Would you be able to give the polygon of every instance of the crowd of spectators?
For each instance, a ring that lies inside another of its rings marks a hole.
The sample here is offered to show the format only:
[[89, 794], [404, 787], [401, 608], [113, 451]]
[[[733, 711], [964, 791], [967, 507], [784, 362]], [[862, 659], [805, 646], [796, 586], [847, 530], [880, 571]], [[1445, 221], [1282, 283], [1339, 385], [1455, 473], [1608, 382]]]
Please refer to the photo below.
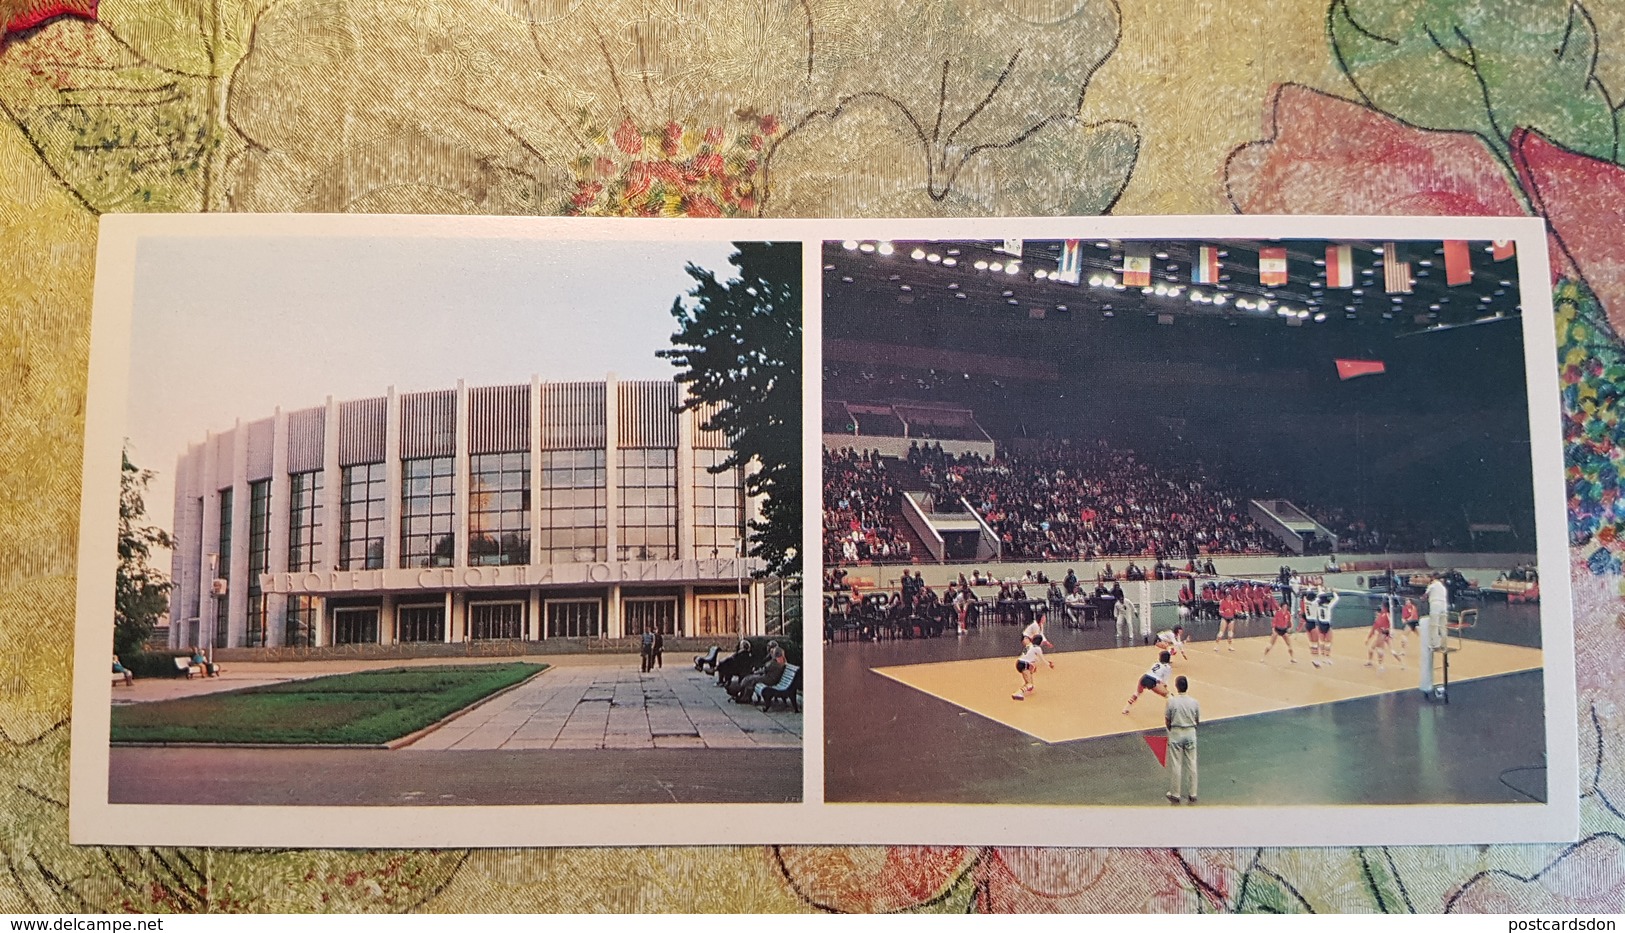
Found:
[[878, 453], [859, 453], [849, 448], [834, 452], [825, 449], [823, 457], [824, 543], [825, 563], [873, 561], [906, 561], [912, 558], [910, 543], [891, 525], [890, 512], [899, 494]]
[[[1225, 489], [1195, 467], [1163, 468], [1141, 461], [1134, 453], [1109, 447], [1053, 443], [1019, 455], [984, 459], [973, 454], [955, 457], [930, 444], [910, 449], [909, 460], [939, 509], [964, 497], [988, 522], [1001, 539], [1004, 560], [1084, 560], [1121, 555], [1184, 559], [1206, 554], [1282, 554], [1282, 543], [1248, 516], [1244, 497]], [[907, 543], [889, 527], [890, 507], [899, 494], [880, 456], [844, 450], [824, 454], [825, 556], [828, 562], [908, 560]]]
[[914, 458], [936, 499], [964, 496], [1000, 535], [1005, 559], [1086, 560], [1112, 555], [1191, 556], [1199, 554], [1280, 554], [1282, 543], [1248, 516], [1245, 498], [1221, 487], [1193, 465], [1170, 469], [1143, 462], [1134, 453], [1106, 446], [1051, 443], [1024, 454], [984, 461], [977, 457], [951, 458], [928, 446]]

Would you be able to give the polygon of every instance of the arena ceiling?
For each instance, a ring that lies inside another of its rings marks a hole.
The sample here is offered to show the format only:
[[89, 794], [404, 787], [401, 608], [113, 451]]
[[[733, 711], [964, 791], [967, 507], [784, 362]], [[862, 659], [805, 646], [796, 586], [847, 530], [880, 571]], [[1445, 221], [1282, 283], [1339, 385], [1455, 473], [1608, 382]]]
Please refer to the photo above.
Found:
[[[1376, 324], [1398, 334], [1502, 320], [1521, 315], [1516, 260], [1494, 261], [1489, 241], [1469, 241], [1470, 282], [1454, 286], [1446, 284], [1444, 243], [1437, 241], [1393, 241], [1396, 260], [1410, 263], [1410, 293], [1389, 293], [1385, 287], [1384, 242], [1363, 240], [1136, 240], [1080, 240], [1081, 276], [1076, 286], [1054, 276], [1062, 257], [1062, 240], [1020, 240], [1020, 257], [1003, 250], [1005, 240], [945, 242], [832, 241], [825, 246], [826, 297], [855, 295], [944, 311], [956, 305], [1003, 306], [1027, 316], [1199, 316], [1235, 321], [1262, 320], [1285, 326]], [[1325, 268], [1328, 245], [1351, 246], [1354, 279], [1350, 288], [1328, 288]], [[1259, 279], [1259, 249], [1282, 248], [1286, 253], [1287, 285], [1263, 285]], [[1140, 288], [1123, 285], [1124, 256], [1129, 249], [1149, 255], [1152, 286]], [[1192, 268], [1200, 246], [1218, 250], [1220, 279], [1214, 285], [1192, 284]]]

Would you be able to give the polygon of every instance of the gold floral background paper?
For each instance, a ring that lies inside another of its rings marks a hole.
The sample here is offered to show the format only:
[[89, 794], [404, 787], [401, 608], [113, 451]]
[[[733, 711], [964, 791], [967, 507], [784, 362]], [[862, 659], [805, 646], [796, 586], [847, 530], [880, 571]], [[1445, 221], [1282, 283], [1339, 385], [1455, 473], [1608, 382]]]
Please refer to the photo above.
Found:
[[[1617, 100], [1625, 96], [1625, 6], [1594, 0], [1340, 0], [1328, 6], [1241, 0], [665, 0], [0, 0], [0, 416], [0, 903], [0, 911], [497, 911], [833, 910], [1324, 911], [1625, 910], [1625, 626], [1621, 614], [1620, 393], [1625, 315], [1625, 184]], [[1438, 848], [1113, 850], [966, 848], [772, 848], [395, 852], [75, 848], [66, 843], [66, 785], [76, 511], [96, 215], [113, 210], [558, 213], [726, 216], [1125, 213], [1526, 213], [1546, 216], [1552, 229], [1579, 667], [1583, 837], [1573, 845]]]

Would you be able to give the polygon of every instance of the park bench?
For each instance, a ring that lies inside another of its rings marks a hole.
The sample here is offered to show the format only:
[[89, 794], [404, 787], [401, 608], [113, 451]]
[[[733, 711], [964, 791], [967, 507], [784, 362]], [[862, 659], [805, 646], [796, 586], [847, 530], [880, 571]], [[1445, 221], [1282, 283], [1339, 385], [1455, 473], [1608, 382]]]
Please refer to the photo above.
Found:
[[706, 654], [695, 657], [695, 670], [707, 673], [714, 673], [718, 662], [719, 650], [719, 646], [713, 645]]
[[791, 705], [794, 711], [800, 712], [797, 694], [800, 687], [800, 665], [787, 665], [777, 684], [770, 685], [763, 683], [756, 685], [753, 696], [753, 703], [759, 702], [765, 712], [775, 700], [782, 700]]
[[197, 676], [218, 676], [221, 671], [219, 665], [206, 662], [202, 664], [194, 663], [192, 658], [184, 656], [175, 656], [173, 660], [178, 671], [185, 673], [189, 680]]

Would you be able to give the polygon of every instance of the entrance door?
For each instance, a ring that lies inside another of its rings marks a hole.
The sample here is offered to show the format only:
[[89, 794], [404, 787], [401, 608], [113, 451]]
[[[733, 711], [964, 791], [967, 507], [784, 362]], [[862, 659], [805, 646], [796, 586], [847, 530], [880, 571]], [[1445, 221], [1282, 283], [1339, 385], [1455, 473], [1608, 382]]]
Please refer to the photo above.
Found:
[[655, 632], [674, 637], [678, 634], [678, 600], [674, 597], [632, 597], [623, 600], [623, 631], [626, 636], [635, 636], [647, 632]]
[[333, 644], [377, 644], [379, 639], [379, 610], [375, 606], [364, 608], [338, 608], [333, 611]]

